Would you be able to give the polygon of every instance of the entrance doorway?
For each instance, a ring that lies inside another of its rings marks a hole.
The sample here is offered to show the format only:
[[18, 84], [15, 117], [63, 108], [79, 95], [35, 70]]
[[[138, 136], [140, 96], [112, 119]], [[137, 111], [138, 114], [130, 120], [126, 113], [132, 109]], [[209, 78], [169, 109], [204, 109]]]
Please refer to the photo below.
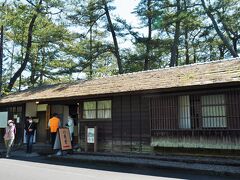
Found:
[[46, 118], [46, 111], [40, 111], [42, 112], [37, 112], [37, 116], [39, 120], [39, 122], [37, 124], [37, 142], [44, 143], [49, 142], [49, 135], [47, 127], [48, 120]]

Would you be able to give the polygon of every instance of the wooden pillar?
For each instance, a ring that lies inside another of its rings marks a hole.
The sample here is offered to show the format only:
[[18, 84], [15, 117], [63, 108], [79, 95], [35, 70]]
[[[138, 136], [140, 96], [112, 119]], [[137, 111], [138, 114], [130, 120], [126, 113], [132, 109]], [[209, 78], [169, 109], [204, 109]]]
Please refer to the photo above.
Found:
[[98, 141], [97, 138], [98, 140], [97, 131], [97, 126], [95, 126], [94, 129], [94, 152], [97, 152], [97, 147]]
[[89, 127], [85, 126], [85, 152], [89, 151], [88, 150], [88, 144], [87, 140], [88, 142], [87, 137], [87, 132], [88, 134], [87, 130], [88, 132], [88, 128]]
[[49, 119], [51, 118], [51, 107], [52, 106], [48, 105], [47, 106], [45, 117], [45, 121], [46, 133], [46, 142], [49, 143], [50, 141], [50, 130], [48, 126]]
[[77, 103], [78, 107], [77, 105], [77, 120], [78, 132], [77, 133], [79, 134], [77, 134], [79, 147], [80, 145], [81, 137], [80, 136], [80, 132], [81, 134], [80, 129], [80, 124], [81, 126], [80, 122], [81, 116], [80, 112], [80, 108], [79, 103]]

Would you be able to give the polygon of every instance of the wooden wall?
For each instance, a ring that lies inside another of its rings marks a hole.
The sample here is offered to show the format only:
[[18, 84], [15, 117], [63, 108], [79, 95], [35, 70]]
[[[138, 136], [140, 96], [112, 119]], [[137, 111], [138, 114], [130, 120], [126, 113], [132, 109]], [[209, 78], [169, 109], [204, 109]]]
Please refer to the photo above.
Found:
[[113, 135], [113, 151], [129, 152], [130, 151], [144, 152], [149, 151], [150, 145], [150, 133], [149, 108], [149, 104], [148, 100], [140, 96], [136, 95], [129, 95], [127, 96], [119, 96], [113, 97], [112, 115]]
[[[175, 147], [196, 148], [219, 149], [240, 149], [240, 91], [237, 89], [229, 89], [224, 91], [220, 91], [198, 92], [190, 94], [190, 111], [191, 127], [187, 128], [182, 128], [178, 125], [179, 121], [179, 116], [178, 95], [174, 94], [166, 96], [157, 96], [150, 98], [151, 136], [151, 146], [162, 147]], [[208, 95], [210, 94], [212, 95], [219, 94], [223, 94], [225, 98], [224, 106], [226, 109], [225, 115], [227, 124], [226, 127], [204, 127], [202, 124], [203, 118], [202, 113], [201, 96]]]
[[[146, 152], [150, 150], [150, 132], [149, 109], [149, 105], [148, 100], [144, 98], [139, 95], [125, 95], [123, 96], [115, 96], [111, 98], [112, 102], [112, 120], [89, 120], [89, 121], [81, 119], [80, 122], [80, 132], [81, 146], [84, 147], [85, 143], [85, 126], [91, 127], [98, 126], [98, 151], [125, 152]], [[93, 145], [89, 145], [88, 149], [91, 151], [93, 150]]]

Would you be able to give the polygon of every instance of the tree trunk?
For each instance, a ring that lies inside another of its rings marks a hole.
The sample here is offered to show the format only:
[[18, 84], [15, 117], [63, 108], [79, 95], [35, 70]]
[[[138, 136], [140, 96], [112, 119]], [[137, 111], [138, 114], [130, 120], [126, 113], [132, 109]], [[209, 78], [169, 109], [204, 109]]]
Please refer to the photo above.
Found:
[[203, 7], [208, 16], [211, 20], [213, 24], [214, 28], [219, 36], [223, 42], [224, 44], [227, 48], [233, 57], [238, 57], [238, 56], [237, 52], [236, 52], [231, 44], [224, 34], [221, 32], [215, 19], [210, 10], [208, 9], [204, 0], [201, 0]]
[[172, 67], [176, 65], [178, 57], [178, 47], [179, 43], [180, 31], [180, 20], [178, 19], [179, 17], [180, 11], [181, 9], [180, 4], [180, 0], [177, 0], [177, 17], [175, 31], [173, 44], [171, 48], [171, 54], [170, 67]]
[[106, 0], [102, 0], [104, 7], [105, 12], [107, 17], [108, 23], [112, 36], [114, 44], [114, 54], [117, 60], [118, 67], [119, 71], [119, 74], [123, 74], [123, 71], [122, 62], [120, 57], [118, 44], [117, 40], [116, 35], [113, 24], [112, 23], [111, 18], [109, 12], [109, 11]]
[[209, 52], [210, 56], [209, 57], [210, 61], [214, 60], [214, 56], [213, 52], [214, 54], [213, 47], [211, 44], [209, 47]]
[[0, 97], [2, 94], [2, 86], [3, 82], [2, 84], [3, 77], [2, 79], [3, 75], [3, 37], [4, 29], [2, 24], [1, 29], [1, 33], [0, 48]]
[[40, 73], [40, 85], [44, 84], [43, 83], [44, 69], [46, 60], [45, 59], [45, 49], [43, 46], [42, 51], [42, 61]]
[[149, 13], [152, 12], [151, 5], [152, 7], [152, 0], [148, 0], [147, 5], [148, 10], [147, 10], [149, 14], [148, 15], [148, 38], [146, 44], [146, 52], [144, 66], [144, 70], [148, 70], [149, 68], [150, 54], [152, 35], [152, 15]]
[[196, 63], [197, 61], [197, 60], [196, 47], [195, 49], [194, 47], [194, 54], [193, 59], [193, 63]]
[[41, 47], [37, 47], [36, 57], [33, 58], [31, 62], [31, 71], [30, 82], [30, 86], [34, 87], [36, 83], [37, 77], [36, 78], [37, 72], [37, 65], [39, 56], [40, 50]]
[[[184, 31], [185, 35], [185, 41], [184, 39], [185, 48], [185, 58], [186, 58], [185, 62], [186, 64], [190, 64], [189, 48], [189, 41], [188, 32], [189, 34], [188, 26], [185, 26], [185, 33]], [[188, 1], [184, 0], [184, 9], [186, 13], [188, 12], [187, 9], [188, 11], [187, 6], [187, 2]]]
[[14, 59], [15, 47], [15, 43], [13, 43], [11, 54], [10, 66], [9, 70], [10, 68], [10, 77], [12, 77], [13, 71], [13, 65]]
[[188, 31], [186, 27], [185, 32], [185, 54], [186, 62], [185, 60], [186, 64], [190, 64], [189, 48], [188, 37]]
[[9, 92], [12, 90], [13, 86], [17, 79], [19, 77], [26, 67], [26, 66], [29, 61], [30, 54], [32, 45], [32, 36], [33, 28], [35, 21], [37, 17], [37, 16], [38, 15], [34, 14], [30, 23], [28, 33], [28, 40], [27, 44], [25, 57], [23, 61], [23, 62], [18, 70], [13, 76], [10, 80], [9, 84], [7, 88]]
[[218, 54], [220, 54], [219, 59], [224, 59], [224, 46], [223, 45], [219, 45], [219, 47], [218, 48], [220, 53]]
[[[21, 49], [21, 62], [20, 60], [21, 65], [22, 65], [24, 57], [24, 35], [22, 34]], [[18, 91], [21, 91], [22, 79], [22, 72], [19, 77], [19, 84]]]
[[236, 53], [237, 51], [237, 47], [238, 41], [239, 39], [235, 37], [234, 37], [232, 41], [233, 43], [233, 47], [235, 51]]
[[93, 72], [93, 62], [92, 49], [92, 45], [93, 39], [92, 35], [93, 31], [92, 29], [92, 25], [91, 24], [90, 31], [90, 40], [89, 44], [90, 42], [89, 54], [90, 68], [89, 66], [90, 71], [89, 69], [90, 77], [92, 80]]
[[34, 24], [36, 20], [37, 16], [38, 18], [38, 13], [40, 13], [40, 8], [42, 4], [42, 0], [40, 0], [38, 5], [35, 7], [37, 7], [36, 12], [33, 16], [31, 20], [28, 28], [27, 43], [25, 57], [23, 61], [23, 62], [20, 67], [10, 80], [9, 84], [8, 85], [7, 90], [10, 92], [12, 89], [16, 81], [21, 75], [24, 70], [25, 70], [26, 66], [29, 61], [30, 53], [31, 53], [32, 41], [32, 37]]
[[[5, 26], [1, 25], [0, 36], [0, 97], [2, 94], [3, 78], [3, 55], [4, 57], [3, 52], [3, 45], [4, 31], [4, 27]], [[6, 3], [6, 0], [2, 5], [2, 9], [3, 9]]]

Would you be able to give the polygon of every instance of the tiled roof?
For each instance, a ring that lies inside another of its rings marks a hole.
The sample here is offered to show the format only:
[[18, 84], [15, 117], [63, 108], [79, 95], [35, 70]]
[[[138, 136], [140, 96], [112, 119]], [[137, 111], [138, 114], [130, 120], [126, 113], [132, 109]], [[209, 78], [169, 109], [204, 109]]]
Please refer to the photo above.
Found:
[[64, 84], [44, 86], [9, 95], [1, 98], [0, 100], [0, 104], [7, 103], [24, 101], [39, 100], [57, 99], [98, 95], [111, 94], [126, 92], [142, 91], [149, 90], [164, 89], [194, 86], [199, 85], [220, 84], [218, 83], [240, 82], [240, 58], [236, 58], [238, 59], [233, 59], [220, 61], [216, 61], [208, 63], [196, 64], [182, 66], [170, 68], [160, 69], [147, 71], [132, 73], [101, 78], [85, 81], [78, 82], [69, 84]]

